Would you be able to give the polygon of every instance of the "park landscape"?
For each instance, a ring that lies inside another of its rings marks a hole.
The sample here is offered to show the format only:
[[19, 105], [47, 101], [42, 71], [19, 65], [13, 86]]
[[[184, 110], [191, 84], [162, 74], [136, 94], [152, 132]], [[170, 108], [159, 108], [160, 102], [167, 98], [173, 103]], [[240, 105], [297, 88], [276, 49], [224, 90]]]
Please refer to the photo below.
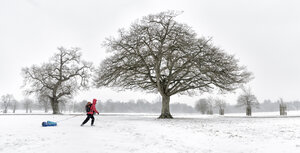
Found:
[[[94, 63], [86, 60], [80, 46], [65, 47], [60, 45], [46, 61], [24, 66], [20, 71], [23, 81], [21, 88], [25, 97], [23, 100], [17, 101], [12, 94], [3, 94], [0, 100], [1, 106], [0, 123], [0, 152], [9, 153], [48, 153], [52, 152], [91, 153], [97, 152], [110, 153], [128, 152], [137, 153], [159, 153], [163, 152], [180, 153], [294, 153], [300, 152], [300, 120], [299, 101], [286, 101], [282, 98], [260, 102], [254, 93], [249, 83], [255, 79], [255, 74], [244, 65], [240, 64], [239, 58], [235, 55], [228, 53], [213, 41], [212, 37], [199, 35], [190, 25], [176, 20], [185, 12], [173, 10], [169, 10], [142, 16], [136, 20], [128, 27], [119, 27], [114, 36], [107, 36], [101, 45], [106, 51], [106, 57], [99, 63]], [[109, 88], [118, 92], [131, 91], [136, 91], [155, 94], [159, 97], [154, 102], [147, 99], [141, 99], [134, 101], [116, 101], [99, 99], [95, 107], [100, 113], [95, 115], [95, 126], [90, 126], [90, 122], [84, 125], [80, 126], [86, 115], [85, 105], [95, 97], [78, 102], [74, 97], [80, 92], [104, 88]], [[172, 97], [183, 95], [194, 97], [214, 93], [210, 96], [194, 99], [194, 105], [174, 103]], [[229, 102], [219, 97], [233, 92], [240, 90], [235, 102]], [[56, 122], [55, 126], [41, 126], [44, 121]]]

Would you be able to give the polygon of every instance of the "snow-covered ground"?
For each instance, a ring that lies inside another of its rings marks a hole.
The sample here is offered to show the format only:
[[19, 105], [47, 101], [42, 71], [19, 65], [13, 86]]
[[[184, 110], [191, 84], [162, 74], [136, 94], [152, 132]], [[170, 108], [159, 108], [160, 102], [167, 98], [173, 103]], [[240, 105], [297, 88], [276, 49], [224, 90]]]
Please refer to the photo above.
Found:
[[[300, 117], [248, 117], [233, 115], [229, 115], [224, 117], [216, 115], [212, 116], [192, 115], [174, 115], [175, 119], [169, 120], [163, 120], [157, 119], [158, 114], [101, 114], [96, 116], [95, 126], [91, 127], [89, 122], [83, 127], [80, 126], [81, 122], [85, 119], [85, 115], [73, 116], [75, 115], [0, 115], [0, 152], [3, 153], [128, 153], [126, 152], [135, 153], [300, 153]], [[57, 127], [42, 127], [41, 123], [48, 120], [53, 121], [59, 121]]]

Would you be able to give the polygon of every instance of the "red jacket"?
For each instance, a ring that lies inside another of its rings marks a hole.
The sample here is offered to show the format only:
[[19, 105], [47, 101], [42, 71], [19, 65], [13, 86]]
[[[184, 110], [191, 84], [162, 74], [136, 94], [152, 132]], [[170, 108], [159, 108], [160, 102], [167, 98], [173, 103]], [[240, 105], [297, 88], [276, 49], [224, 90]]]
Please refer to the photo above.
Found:
[[93, 98], [93, 102], [91, 108], [90, 106], [90, 111], [86, 114], [90, 114], [99, 113], [96, 109], [95, 104], [96, 106], [96, 101], [98, 100], [94, 99]]

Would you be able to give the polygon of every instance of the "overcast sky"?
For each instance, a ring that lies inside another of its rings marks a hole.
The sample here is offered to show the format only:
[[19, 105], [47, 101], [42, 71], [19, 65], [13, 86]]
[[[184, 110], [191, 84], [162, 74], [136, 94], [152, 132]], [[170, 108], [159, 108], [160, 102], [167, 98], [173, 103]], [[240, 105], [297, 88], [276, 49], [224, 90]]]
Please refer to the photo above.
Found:
[[[104, 1], [96, 0], [0, 0], [0, 96], [6, 94], [13, 94], [18, 101], [23, 98], [21, 87], [24, 81], [21, 75], [21, 68], [45, 62], [56, 52], [58, 46], [82, 48], [83, 58], [88, 61], [92, 61], [97, 67], [106, 55], [105, 49], [101, 45], [106, 37], [115, 36], [119, 28], [128, 28], [132, 22], [146, 15], [169, 10], [185, 11], [175, 20], [188, 24], [201, 36], [212, 36], [214, 44], [220, 47], [230, 54], [234, 54], [241, 64], [247, 66], [248, 70], [254, 73], [255, 79], [248, 84], [260, 102], [266, 99], [277, 100], [282, 97], [285, 101], [300, 100], [299, 88], [300, 82], [300, 53], [299, 49], [300, 33], [300, 1], [294, 0], [176, 0], [108, 0]], [[156, 100], [159, 95], [130, 92], [116, 92], [109, 89], [94, 89], [89, 91], [80, 93], [75, 100], [98, 98], [102, 100], [112, 99], [125, 101], [130, 99], [145, 98], [149, 101]], [[172, 102], [183, 102], [191, 104], [198, 99], [205, 96], [198, 95], [193, 97], [183, 96], [175, 96], [171, 97]], [[235, 104], [239, 91], [235, 94], [224, 95], [227, 102]]]

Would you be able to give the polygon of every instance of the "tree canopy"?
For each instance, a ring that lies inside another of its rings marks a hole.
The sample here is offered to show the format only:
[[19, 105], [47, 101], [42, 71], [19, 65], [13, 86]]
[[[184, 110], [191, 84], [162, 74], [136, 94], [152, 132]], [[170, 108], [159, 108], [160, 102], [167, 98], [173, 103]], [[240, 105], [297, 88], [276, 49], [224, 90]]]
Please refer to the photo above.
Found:
[[252, 92], [250, 87], [246, 88], [244, 87], [243, 89], [242, 87], [243, 93], [239, 95], [237, 102], [237, 106], [240, 107], [244, 106], [247, 107], [254, 107], [258, 108], [259, 104], [259, 103], [256, 97]]
[[172, 117], [169, 111], [169, 106], [170, 96], [177, 94], [189, 94], [197, 92], [209, 92], [216, 88], [222, 91], [230, 91], [234, 90], [244, 83], [248, 82], [251, 77], [251, 73], [247, 71], [245, 67], [238, 65], [238, 61], [233, 55], [229, 55], [221, 49], [213, 44], [211, 40], [203, 37], [199, 38], [192, 28], [185, 24], [177, 22], [174, 18], [179, 15], [177, 12], [171, 11], [146, 16], [132, 24], [128, 30], [120, 29], [118, 38], [108, 38], [104, 44], [112, 55], [103, 61], [97, 71], [97, 76], [95, 79], [96, 86], [100, 87], [104, 86], [121, 88], [126, 89], [140, 89], [152, 92], [159, 92], [162, 97], [162, 103], [163, 105], [161, 118], [170, 118]]
[[81, 53], [79, 52], [79, 48], [66, 49], [62, 47], [58, 48], [59, 52], [54, 55], [49, 61], [48, 63], [44, 63], [40, 66], [34, 65], [29, 68], [27, 67], [22, 69], [22, 73], [24, 77], [24, 85], [26, 93], [30, 94], [34, 93], [38, 95], [42, 95], [46, 96], [50, 99], [51, 105], [53, 109], [54, 114], [60, 113], [59, 112], [58, 104], [63, 97], [72, 97], [78, 90], [83, 89], [87, 89], [90, 76], [91, 77], [92, 63], [81, 60]]

